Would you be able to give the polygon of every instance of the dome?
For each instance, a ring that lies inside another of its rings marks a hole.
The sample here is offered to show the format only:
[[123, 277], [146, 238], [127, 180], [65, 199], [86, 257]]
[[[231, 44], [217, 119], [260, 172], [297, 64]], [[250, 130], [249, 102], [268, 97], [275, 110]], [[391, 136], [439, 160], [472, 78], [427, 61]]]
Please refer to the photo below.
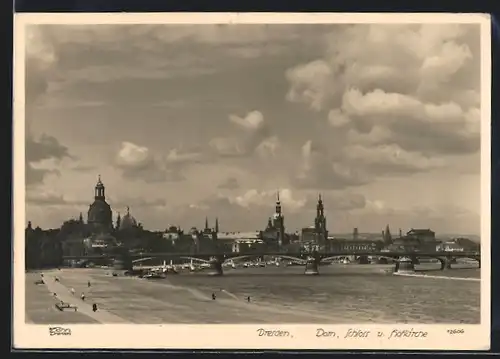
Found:
[[125, 229], [135, 227], [137, 226], [137, 222], [135, 218], [129, 213], [126, 214], [126, 215], [122, 217], [120, 224], [120, 229]]
[[104, 201], [100, 200], [96, 200], [89, 206], [88, 217], [88, 224], [98, 224], [103, 226], [108, 227], [112, 225], [112, 212], [110, 207], [108, 203]]

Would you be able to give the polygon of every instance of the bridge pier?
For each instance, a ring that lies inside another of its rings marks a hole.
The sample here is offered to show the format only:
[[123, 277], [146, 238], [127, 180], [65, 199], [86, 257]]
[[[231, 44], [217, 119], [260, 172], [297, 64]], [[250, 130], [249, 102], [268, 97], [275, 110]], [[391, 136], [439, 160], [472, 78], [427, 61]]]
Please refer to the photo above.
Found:
[[222, 262], [219, 258], [213, 257], [212, 257], [209, 262], [209, 266], [210, 265], [208, 269], [207, 274], [211, 276], [221, 276], [223, 275], [223, 271]]
[[133, 267], [132, 261], [129, 255], [127, 250], [123, 249], [119, 250], [116, 250], [112, 263], [113, 269], [115, 273], [122, 272], [132, 271]]
[[441, 270], [447, 270], [452, 269], [451, 265], [453, 261], [452, 260], [451, 258], [445, 257], [446, 258], [442, 258], [441, 263]]
[[360, 256], [359, 255], [358, 262], [360, 264], [370, 264], [370, 262], [368, 258], [368, 256], [364, 255]]
[[306, 263], [305, 267], [305, 271], [304, 274], [307, 275], [319, 275], [319, 261], [315, 258], [309, 258]]
[[415, 273], [415, 265], [412, 259], [407, 257], [403, 257], [398, 261], [396, 263], [396, 267], [395, 272], [400, 273]]

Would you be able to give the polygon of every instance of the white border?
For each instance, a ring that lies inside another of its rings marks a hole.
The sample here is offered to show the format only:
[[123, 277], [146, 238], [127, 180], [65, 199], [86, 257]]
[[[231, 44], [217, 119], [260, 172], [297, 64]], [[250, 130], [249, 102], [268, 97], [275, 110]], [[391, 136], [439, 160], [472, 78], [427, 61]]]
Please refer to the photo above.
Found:
[[[423, 350], [487, 350], [490, 345], [490, 182], [491, 67], [490, 16], [485, 14], [421, 14], [297, 13], [159, 13], [135, 14], [131, 13], [63, 14], [15, 14], [14, 23], [14, 96], [14, 198], [14, 288], [13, 343], [16, 348], [112, 348], [136, 349], [146, 348], [200, 349], [348, 349]], [[46, 325], [25, 324], [24, 236], [25, 214], [25, 112], [24, 103], [25, 65], [25, 26], [29, 24], [146, 24], [219, 24], [232, 23], [247, 24], [270, 23], [274, 24], [297, 23], [311, 24], [326, 23], [478, 23], [481, 27], [481, 187], [481, 264], [481, 325], [331, 325], [290, 325], [286, 324], [266, 325], [265, 328], [277, 328], [290, 331], [294, 338], [259, 337], [256, 332], [260, 325], [141, 325], [139, 333], [137, 325], [71, 325], [72, 336], [50, 337]], [[386, 335], [382, 340], [375, 335], [361, 340], [315, 338], [315, 334], [318, 327], [329, 328], [342, 336], [348, 329], [354, 328], [388, 333], [394, 329], [411, 329], [428, 331], [427, 338], [389, 340]], [[463, 328], [465, 333], [459, 336], [446, 334], [447, 329]]]

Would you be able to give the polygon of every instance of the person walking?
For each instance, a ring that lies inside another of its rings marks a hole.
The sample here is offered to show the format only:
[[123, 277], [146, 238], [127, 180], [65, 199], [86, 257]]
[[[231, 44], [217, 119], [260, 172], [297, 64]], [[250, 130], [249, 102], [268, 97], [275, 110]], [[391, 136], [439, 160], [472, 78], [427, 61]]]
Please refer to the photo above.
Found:
[[85, 299], [85, 294], [83, 293], [82, 292], [81, 297], [82, 301], [86, 300]]
[[88, 282], [88, 286], [90, 289], [91, 285], [90, 281], [88, 281]]
[[247, 297], [247, 302], [250, 303], [250, 296]]
[[98, 308], [97, 309], [97, 304], [94, 303], [92, 307], [94, 312], [96, 312]]
[[75, 295], [75, 289], [73, 288], [71, 288], [71, 291], [72, 295]]
[[216, 296], [215, 293], [212, 293], [212, 300], [216, 300]]

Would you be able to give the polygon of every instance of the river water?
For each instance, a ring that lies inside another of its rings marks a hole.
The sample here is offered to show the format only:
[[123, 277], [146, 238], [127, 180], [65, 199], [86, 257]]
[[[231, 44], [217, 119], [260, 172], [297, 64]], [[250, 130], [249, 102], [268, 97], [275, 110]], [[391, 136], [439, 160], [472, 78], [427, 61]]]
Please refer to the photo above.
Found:
[[223, 277], [211, 277], [201, 274], [184, 274], [168, 276], [168, 284], [192, 288], [205, 293], [215, 293], [217, 297], [244, 300], [250, 295], [251, 302], [274, 307], [281, 307], [313, 314], [324, 313], [325, 317], [343, 316], [346, 321], [388, 322], [467, 323], [474, 324], [480, 322], [480, 280], [456, 280], [463, 277], [471, 279], [479, 278], [480, 269], [454, 269], [446, 272], [433, 270], [432, 265], [422, 265], [416, 268], [424, 271], [419, 272], [431, 276], [447, 276], [451, 278], [427, 278], [396, 276], [387, 273], [391, 266], [371, 265], [331, 265], [320, 267], [320, 276], [305, 276], [303, 267], [277, 267], [234, 269], [226, 269]]

